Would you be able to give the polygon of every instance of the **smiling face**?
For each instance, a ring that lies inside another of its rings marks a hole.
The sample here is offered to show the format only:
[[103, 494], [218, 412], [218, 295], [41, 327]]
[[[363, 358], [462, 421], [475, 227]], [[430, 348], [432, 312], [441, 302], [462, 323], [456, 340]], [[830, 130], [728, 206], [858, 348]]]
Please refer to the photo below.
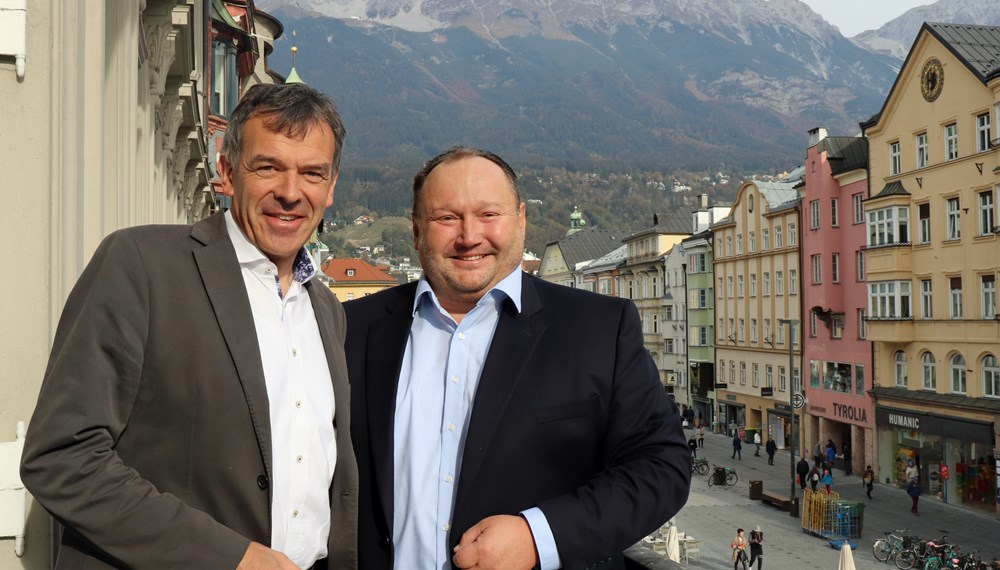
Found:
[[438, 164], [429, 174], [424, 182], [413, 218], [414, 240], [425, 275], [443, 307], [453, 314], [465, 314], [488, 291], [520, 265], [523, 254], [526, 222], [524, 204], [518, 202], [509, 180], [501, 168], [486, 158], [470, 156]]
[[332, 130], [325, 123], [315, 122], [297, 138], [267, 129], [265, 117], [255, 116], [245, 124], [239, 164], [231, 164], [225, 155], [220, 158], [219, 171], [223, 192], [232, 197], [231, 210], [234, 220], [249, 240], [277, 265], [280, 276], [290, 276], [295, 258], [321, 220], [325, 209], [332, 204], [337, 175], [334, 171], [333, 158], [336, 145]]

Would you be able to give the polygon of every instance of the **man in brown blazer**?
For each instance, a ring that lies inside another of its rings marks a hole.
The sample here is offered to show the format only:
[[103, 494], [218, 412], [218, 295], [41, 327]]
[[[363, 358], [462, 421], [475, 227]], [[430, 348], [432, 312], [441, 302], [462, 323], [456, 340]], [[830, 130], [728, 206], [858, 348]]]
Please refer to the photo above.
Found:
[[250, 90], [231, 116], [219, 165], [223, 191], [234, 199], [230, 210], [191, 226], [148, 226], [116, 231], [101, 244], [68, 299], [56, 335], [38, 402], [28, 433], [21, 465], [22, 481], [35, 497], [64, 527], [56, 568], [290, 569], [318, 567], [357, 568], [357, 466], [350, 438], [350, 395], [343, 348], [345, 325], [342, 307], [326, 287], [311, 279], [317, 272], [303, 247], [332, 201], [345, 129], [331, 99], [304, 85], [259, 85]]

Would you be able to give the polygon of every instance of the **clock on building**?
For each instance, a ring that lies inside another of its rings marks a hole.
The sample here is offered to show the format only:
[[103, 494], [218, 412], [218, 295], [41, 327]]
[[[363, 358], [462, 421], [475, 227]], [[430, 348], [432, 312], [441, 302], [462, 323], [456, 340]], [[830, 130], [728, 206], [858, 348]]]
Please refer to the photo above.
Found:
[[931, 102], [937, 99], [941, 92], [944, 81], [944, 74], [941, 62], [937, 58], [933, 58], [926, 62], [921, 73], [921, 92], [926, 101]]

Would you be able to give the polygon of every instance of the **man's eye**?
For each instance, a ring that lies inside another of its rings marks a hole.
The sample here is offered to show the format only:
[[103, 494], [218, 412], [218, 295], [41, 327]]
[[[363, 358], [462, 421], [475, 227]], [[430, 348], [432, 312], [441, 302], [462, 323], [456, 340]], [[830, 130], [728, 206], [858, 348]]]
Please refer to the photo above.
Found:
[[326, 176], [322, 172], [314, 171], [308, 171], [303, 174], [304, 178], [311, 183], [320, 183], [326, 180]]
[[259, 166], [252, 169], [252, 172], [258, 176], [265, 178], [269, 178], [275, 176], [278, 172], [277, 168], [272, 165], [262, 165], [264, 166]]
[[458, 218], [452, 215], [444, 215], [442, 216], [438, 216], [432, 219], [436, 222], [444, 224], [453, 224], [457, 222]]

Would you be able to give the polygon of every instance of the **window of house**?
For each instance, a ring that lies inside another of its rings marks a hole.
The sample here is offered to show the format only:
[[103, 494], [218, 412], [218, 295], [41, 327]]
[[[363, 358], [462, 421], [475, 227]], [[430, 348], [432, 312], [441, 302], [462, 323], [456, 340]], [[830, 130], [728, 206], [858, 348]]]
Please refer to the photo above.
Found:
[[212, 78], [212, 89], [210, 105], [212, 113], [222, 116], [227, 117], [232, 113], [238, 101], [240, 88], [237, 67], [237, 47], [230, 41], [214, 40], [212, 46], [213, 57]]
[[760, 387], [759, 370], [759, 363], [753, 363], [752, 370], [752, 387]]
[[653, 316], [652, 314], [652, 331], [655, 335], [659, 333], [659, 316], [658, 314], [654, 314]]
[[765, 370], [765, 381], [767, 387], [773, 387], [773, 365], [767, 364]]
[[950, 371], [951, 381], [951, 389], [953, 393], [966, 394], [967, 388], [966, 363], [964, 357], [960, 354], [956, 353], [951, 359]]
[[852, 196], [853, 205], [854, 221], [855, 224], [863, 223], [865, 221], [864, 214], [864, 209], [863, 202], [864, 198], [863, 193], [857, 193]]
[[814, 200], [810, 202], [810, 213], [811, 229], [817, 229], [820, 227], [821, 213], [820, 208], [820, 204], [819, 200]]
[[901, 170], [900, 147], [899, 142], [897, 141], [889, 143], [889, 176], [894, 176], [900, 174]]
[[731, 384], [735, 384], [737, 378], [735, 370], [735, 362], [730, 362], [730, 376], [729, 383]]
[[822, 262], [820, 254], [816, 254], [811, 256], [812, 266], [812, 284], [818, 284], [822, 283]]
[[350, 301], [355, 299], [355, 294], [352, 292], [348, 292], [346, 295], [346, 300]]
[[764, 341], [773, 345], [773, 342], [771, 326], [771, 318], [764, 318], [764, 329], [763, 331]]
[[756, 245], [755, 232], [751, 231], [748, 234], [748, 238], [749, 242], [748, 245], [749, 249], [749, 253], [754, 253], [756, 250]]
[[866, 339], [866, 325], [867, 327], [866, 320], [865, 309], [857, 309], [858, 325], [858, 338], [862, 340]]
[[750, 274], [750, 297], [757, 297], [757, 274]]
[[996, 279], [994, 274], [981, 275], [981, 297], [982, 319], [994, 319], [997, 314], [997, 298]]
[[779, 379], [779, 383], [778, 385], [779, 391], [785, 391], [787, 387], [786, 372], [786, 367], [780, 365], [778, 368]]
[[346, 276], [351, 277], [355, 275], [355, 270], [353, 269], [347, 269], [346, 272]]
[[763, 296], [770, 296], [770, 273], [766, 271], [763, 275]]
[[818, 319], [816, 310], [812, 310], [810, 313], [810, 336], [815, 338], [817, 336], [818, 324], [817, 326]]
[[784, 287], [783, 272], [781, 271], [775, 271], [775, 281], [776, 295], [783, 295], [784, 291]]
[[707, 271], [706, 262], [706, 253], [695, 253], [689, 256], [689, 267], [691, 273], [703, 273]]
[[924, 203], [919, 205], [918, 204], [919, 243], [929, 243], [931, 239], [930, 216], [930, 203]]
[[776, 327], [777, 344], [781, 345], [785, 345], [785, 326], [780, 324]]
[[976, 116], [976, 128], [977, 152], [984, 152], [990, 150], [991, 147], [990, 142], [991, 138], [990, 117], [989, 113], [984, 113]]
[[717, 330], [718, 334], [717, 338], [721, 341], [724, 337], [725, 332], [724, 325], [724, 321], [721, 317], [718, 320], [718, 325]]
[[868, 211], [868, 240], [867, 245], [871, 247], [889, 245], [909, 242], [908, 229], [908, 207], [891, 207]]
[[944, 127], [945, 147], [945, 160], [948, 161], [954, 160], [958, 158], [958, 143], [957, 124], [953, 123]]
[[726, 383], [726, 371], [725, 360], [719, 360], [718, 373], [719, 378], [718, 379], [720, 383]]
[[831, 198], [831, 226], [835, 227], [839, 226], [839, 198]]
[[727, 236], [726, 239], [726, 255], [731, 257], [732, 253], [732, 236]]
[[740, 362], [740, 384], [742, 385], [746, 385], [746, 363], [744, 362]]
[[751, 342], [758, 343], [758, 322], [756, 318], [751, 318], [750, 332], [751, 334]]
[[737, 278], [737, 293], [739, 298], [744, 298], [744, 276], [740, 274]]
[[795, 295], [797, 292], [797, 271], [792, 268], [789, 272], [789, 291], [791, 295]]
[[924, 319], [933, 319], [932, 282], [930, 279], [924, 279], [920, 281], [921, 295], [921, 317]]
[[738, 338], [739, 342], [744, 342], [745, 338], [745, 319], [741, 317], [738, 321]]
[[1000, 397], [1000, 362], [996, 356], [992, 355], [986, 355], [982, 360], [983, 390], [983, 396], [991, 398], [996, 398]]
[[728, 340], [735, 343], [735, 322], [733, 318], [728, 318]]
[[921, 133], [916, 136], [916, 162], [917, 168], [924, 168], [928, 166], [929, 153], [928, 152], [928, 139], [926, 133]]
[[894, 373], [895, 385], [898, 387], [907, 387], [907, 374], [906, 357], [905, 353], [901, 351], [897, 351], [894, 355]]
[[769, 234], [769, 230], [765, 228], [761, 230], [762, 234], [762, 250], [768, 250], [770, 247]]
[[950, 311], [949, 318], [954, 319], [961, 319], [963, 314], [962, 301], [962, 281], [961, 277], [951, 277], [949, 280], [949, 294], [950, 304], [949, 302]]
[[743, 254], [743, 238], [742, 234], [736, 236], [737, 255], [739, 255]]
[[910, 293], [911, 285], [909, 281], [883, 281], [869, 283], [869, 314], [872, 318], [881, 319], [911, 318]]
[[779, 248], [783, 247], [782, 226], [778, 225], [774, 227], [774, 244], [775, 248]]
[[836, 283], [840, 282], [839, 253], [833, 253], [831, 256], [831, 276], [832, 282]]
[[697, 327], [698, 331], [698, 340], [699, 346], [706, 346], [710, 343], [708, 341], [709, 337], [708, 331], [709, 327]]
[[979, 193], [979, 235], [983, 236], [992, 235], [995, 222], [995, 216], [994, 197], [993, 190], [987, 190]]
[[922, 388], [925, 390], [936, 390], [936, 363], [932, 354], [925, 351], [921, 356], [921, 366]]
[[674, 320], [674, 306], [671, 304], [667, 304], [665, 307], [665, 320], [671, 321]]
[[843, 314], [832, 315], [831, 332], [832, 338], [837, 339], [842, 339], [845, 323], [845, 318]]
[[858, 251], [855, 253], [856, 259], [857, 281], [865, 281], [865, 259], [863, 251]]
[[664, 352], [667, 354], [675, 354], [675, 341], [672, 337], [664, 340], [665, 345]]
[[790, 223], [788, 226], [788, 240], [789, 246], [794, 246], [797, 244], [797, 240], [796, 227], [794, 223]]
[[748, 212], [752, 213], [754, 209], [754, 196], [748, 192], [747, 197], [747, 208]]
[[947, 223], [947, 240], [956, 240], [960, 239], [960, 203], [959, 198], [950, 198], [946, 201]]
[[728, 275], [727, 280], [727, 294], [728, 298], [733, 298], [734, 296], [733, 277]]
[[794, 392], [798, 393], [802, 393], [802, 384], [800, 376], [801, 376], [799, 368], [793, 368], [792, 377], [792, 388]]

